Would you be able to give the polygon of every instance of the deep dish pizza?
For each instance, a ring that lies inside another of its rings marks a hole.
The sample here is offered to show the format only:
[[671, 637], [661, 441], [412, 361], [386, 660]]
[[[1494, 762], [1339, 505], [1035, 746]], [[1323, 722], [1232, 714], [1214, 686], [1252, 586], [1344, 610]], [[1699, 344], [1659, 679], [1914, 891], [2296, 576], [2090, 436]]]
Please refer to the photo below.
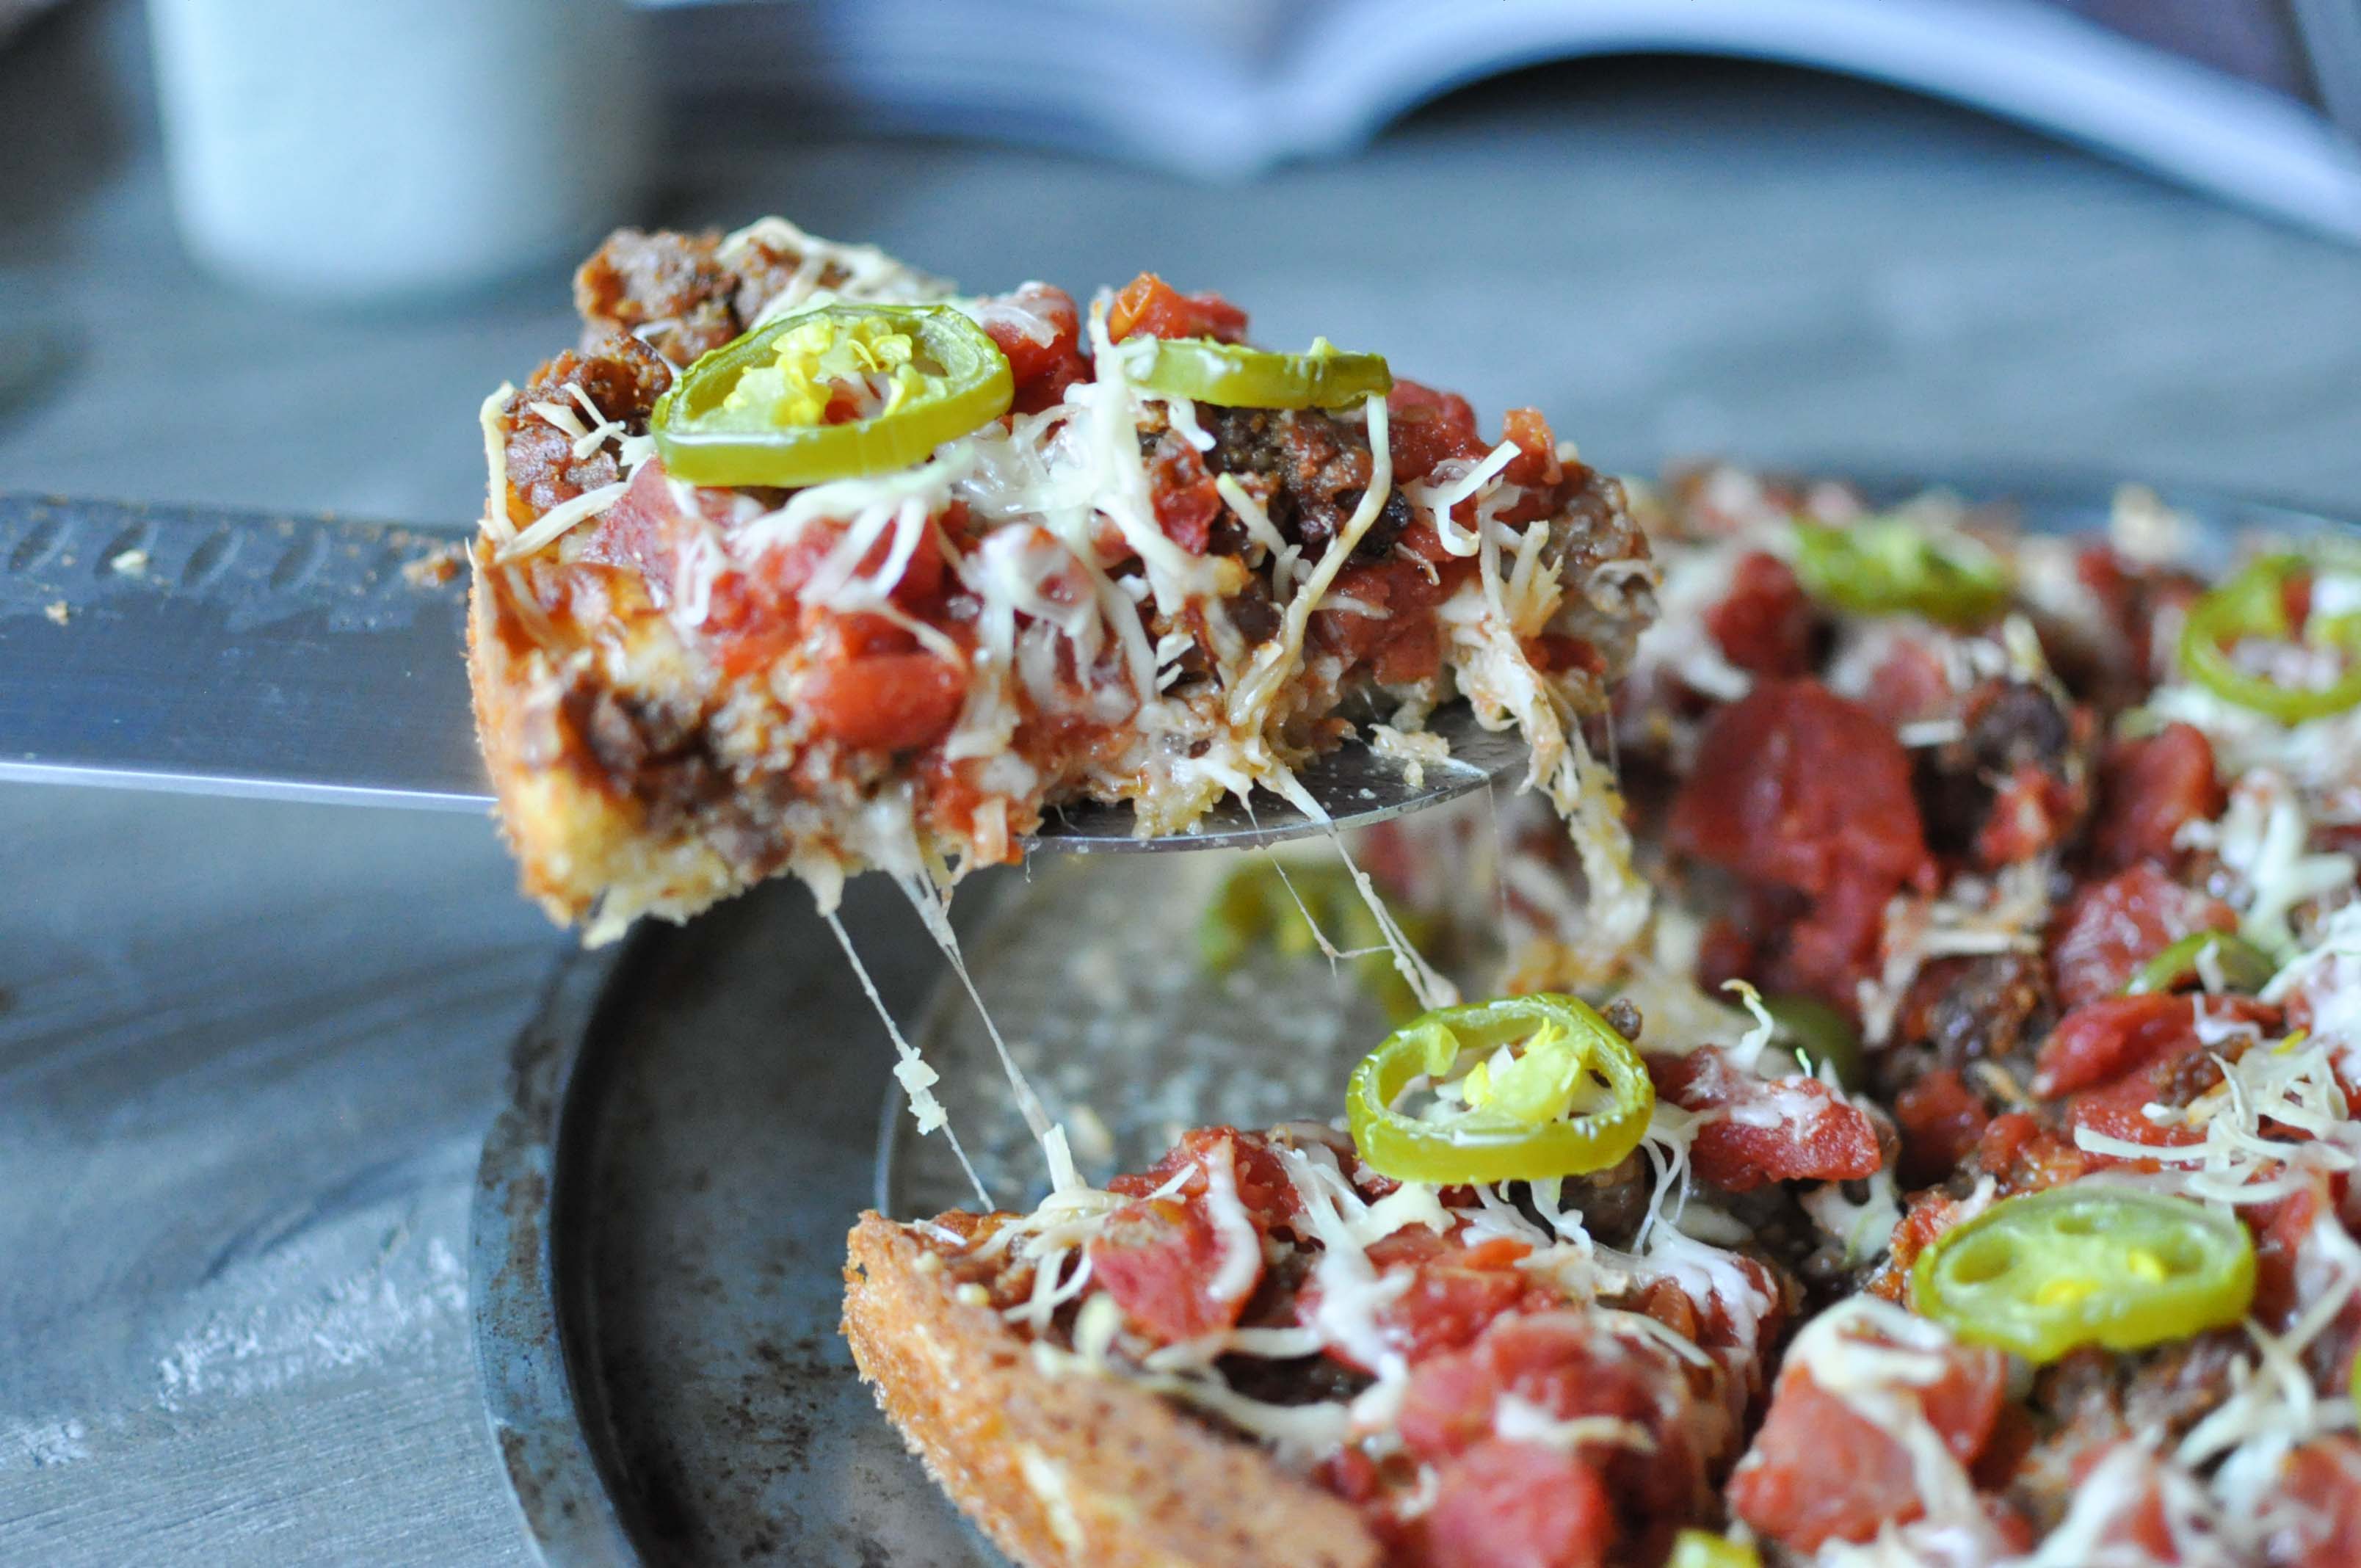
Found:
[[832, 245], [774, 217], [727, 236], [619, 232], [577, 276], [583, 341], [482, 407], [490, 486], [474, 559], [470, 662], [482, 745], [529, 892], [600, 940], [642, 912], [679, 918], [773, 873], [797, 873], [830, 908], [843, 874], [873, 866], [941, 884], [967, 867], [1014, 861], [1046, 807], [1074, 799], [1130, 803], [1141, 834], [1183, 833], [1214, 801], [1263, 787], [1304, 805], [1291, 768], [1355, 730], [1421, 753], [1422, 717], [1455, 693], [1532, 741], [1535, 779], [1598, 840], [1620, 831], [1576, 721], [1600, 710], [1651, 606], [1652, 571], [1616, 482], [1587, 468], [1534, 410], [1511, 410], [1494, 441], [1461, 398], [1394, 378], [1383, 358], [1316, 342], [1301, 355], [1249, 347], [1244, 311], [1146, 274], [1087, 305], [1044, 283], [972, 297], [865, 247]]
[[[1634, 497], [1664, 574], [1664, 619], [1644, 636], [1612, 718], [1647, 909], [1620, 950], [1604, 949], [1563, 833], [1513, 824], [1502, 882], [1515, 953], [1499, 998], [1405, 1017], [1314, 1123], [1191, 1131], [1154, 1168], [1093, 1188], [1053, 1149], [1050, 1195], [1031, 1212], [863, 1220], [852, 1234], [844, 1329], [885, 1410], [950, 1494], [1020, 1563], [1918, 1568], [2361, 1563], [2361, 1467], [2353, 1375], [2361, 1336], [2361, 552], [2348, 540], [2259, 541], [2212, 583], [2189, 570], [2186, 525], [2129, 491], [2106, 539], [2038, 538], [1938, 498], [1876, 514], [1843, 486], [1785, 486], [1717, 468]], [[1368, 850], [1400, 901], [1440, 906], [1467, 846], [1410, 823]]]

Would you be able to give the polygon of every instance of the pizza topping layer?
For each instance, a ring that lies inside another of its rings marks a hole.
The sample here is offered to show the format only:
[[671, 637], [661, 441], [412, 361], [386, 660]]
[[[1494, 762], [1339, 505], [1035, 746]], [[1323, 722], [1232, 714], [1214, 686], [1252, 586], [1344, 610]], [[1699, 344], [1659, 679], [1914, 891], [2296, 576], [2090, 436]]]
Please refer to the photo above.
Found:
[[[1874, 514], [1850, 492], [1709, 469], [1641, 499], [1669, 614], [1645, 635], [1614, 716], [1641, 896], [1612, 944], [1580, 849], [1532, 813], [1503, 825], [1510, 999], [1402, 1020], [1348, 1090], [1345, 1124], [1192, 1132], [1155, 1168], [1099, 1191], [1074, 1184], [1029, 1216], [946, 1217], [932, 1234], [947, 1266], [1005, 1306], [1046, 1368], [1152, 1387], [1350, 1501], [1400, 1564], [1742, 1563], [1974, 1568], [2347, 1563], [2361, 1556], [2361, 1465], [2353, 1373], [2361, 1346], [2361, 710], [2338, 703], [2353, 578], [2333, 545], [2293, 557], [2276, 541], [2212, 589], [2169, 547], [2188, 532], [2133, 493], [2108, 542], [2031, 539], [1939, 498]], [[1490, 905], [1445, 894], [1466, 862], [1458, 828], [1389, 824], [1362, 846], [1391, 899], [1430, 922]], [[1289, 916], [1240, 881], [1224, 941], [1285, 941]]]
[[478, 696], [505, 818], [534, 891], [601, 938], [642, 910], [680, 916], [763, 876], [792, 870], [830, 905], [844, 873], [872, 865], [943, 883], [969, 866], [1012, 861], [1046, 808], [1073, 797], [1131, 802], [1143, 835], [1182, 832], [1216, 800], [1263, 787], [1306, 806], [1293, 768], [1355, 732], [1340, 706], [1402, 738], [1455, 693], [1533, 740], [1533, 775], [1580, 831], [1609, 894], [1624, 844], [1610, 779], [1591, 759], [1577, 719], [1598, 711], [1651, 605], [1648, 555], [1616, 484], [1584, 466], [1534, 411], [1514, 411], [1488, 442], [1465, 400], [1393, 377], [1384, 359], [1317, 344], [1301, 355], [1248, 347], [1243, 311], [1148, 275], [1086, 307], [1048, 284], [968, 297], [870, 248], [834, 245], [768, 219], [726, 238], [619, 233], [577, 279], [586, 338], [485, 411], [494, 483], [478, 557]]

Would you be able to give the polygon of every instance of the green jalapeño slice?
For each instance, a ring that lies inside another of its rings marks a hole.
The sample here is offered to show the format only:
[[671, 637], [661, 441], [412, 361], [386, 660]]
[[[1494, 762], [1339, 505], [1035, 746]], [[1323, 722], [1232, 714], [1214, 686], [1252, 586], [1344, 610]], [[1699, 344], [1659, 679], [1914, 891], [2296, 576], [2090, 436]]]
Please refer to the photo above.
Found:
[[2255, 1294], [2256, 1257], [2250, 1234], [2236, 1218], [2190, 1201], [2123, 1188], [2079, 1183], [2006, 1199], [1945, 1233], [1919, 1256], [1913, 1270], [1913, 1305], [1964, 1339], [1996, 1346], [2046, 1364], [2083, 1344], [2129, 1352], [2240, 1321]]
[[1338, 352], [1325, 338], [1316, 338], [1308, 353], [1290, 354], [1264, 351], [1208, 337], [1168, 340], [1149, 337], [1130, 339], [1124, 346], [1133, 378], [1148, 390], [1227, 407], [1291, 409], [1343, 407], [1390, 391], [1392, 381], [1387, 361], [1380, 355]]
[[650, 426], [667, 474], [694, 485], [793, 488], [892, 471], [917, 464], [939, 446], [1007, 412], [1013, 398], [1012, 369], [999, 348], [972, 321], [949, 306], [838, 303], [784, 316], [699, 357], [656, 402]]
[[[1587, 1004], [1568, 996], [1540, 993], [1434, 1010], [1392, 1034], [1355, 1069], [1348, 1090], [1348, 1122], [1356, 1145], [1371, 1168], [1396, 1179], [1450, 1185], [1554, 1178], [1600, 1170], [1618, 1164], [1639, 1145], [1656, 1099], [1646, 1068], [1632, 1046]], [[1396, 1108], [1421, 1078], [1440, 1092], [1423, 1115]]]
[[2201, 931], [2175, 940], [2147, 962], [2125, 987], [2126, 995], [2174, 991], [2185, 984], [2203, 981], [2207, 963], [2216, 965], [2225, 991], [2246, 993], [2259, 992], [2272, 978], [2277, 966], [2260, 948], [2235, 935], [2215, 931]]
[[1839, 1081], [1849, 1088], [1860, 1088], [1865, 1080], [1866, 1069], [1859, 1033], [1842, 1012], [1818, 998], [1802, 995], [1784, 995], [1768, 999], [1763, 1005], [1774, 1023], [1774, 1037], [1807, 1058], [1806, 1070], [1815, 1069], [1822, 1061], [1830, 1064]]
[[1946, 625], [1971, 626], [1985, 622], [2004, 608], [2011, 586], [2006, 568], [1995, 554], [1964, 535], [1938, 540], [1905, 517], [1867, 517], [1841, 528], [1798, 521], [1795, 573], [1811, 597], [1847, 611], [1870, 614], [1912, 613]]
[[1675, 1539], [1670, 1555], [1665, 1560], [1664, 1568], [1762, 1568], [1761, 1557], [1752, 1546], [1739, 1542], [1725, 1536], [1696, 1529], [1683, 1529]]
[[[2260, 558], [2198, 599], [2187, 613], [2179, 647], [2180, 663], [2192, 678], [2222, 698], [2290, 724], [2336, 714], [2361, 704], [2361, 614], [2312, 614], [2298, 641], [2289, 601], [2300, 590], [2308, 596], [2317, 580], [2318, 565], [2300, 554], [2280, 554]], [[2240, 663], [2235, 655], [2242, 644], [2283, 643], [2291, 663], [2334, 660], [2339, 672], [2322, 681], [2291, 682]]]

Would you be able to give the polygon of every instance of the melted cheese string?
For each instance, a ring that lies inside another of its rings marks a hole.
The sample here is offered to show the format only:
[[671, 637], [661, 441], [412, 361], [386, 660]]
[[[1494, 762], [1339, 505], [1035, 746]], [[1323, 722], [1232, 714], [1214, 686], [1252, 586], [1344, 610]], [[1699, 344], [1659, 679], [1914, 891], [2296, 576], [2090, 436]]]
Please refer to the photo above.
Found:
[[894, 1075], [902, 1085], [921, 1135], [939, 1126], [985, 1212], [996, 1207], [995, 1201], [972, 1163], [930, 1086], [940, 1078], [906, 1038], [882, 997], [834, 909], [822, 916], [844, 953], [863, 991], [884, 1026], [899, 1058]]

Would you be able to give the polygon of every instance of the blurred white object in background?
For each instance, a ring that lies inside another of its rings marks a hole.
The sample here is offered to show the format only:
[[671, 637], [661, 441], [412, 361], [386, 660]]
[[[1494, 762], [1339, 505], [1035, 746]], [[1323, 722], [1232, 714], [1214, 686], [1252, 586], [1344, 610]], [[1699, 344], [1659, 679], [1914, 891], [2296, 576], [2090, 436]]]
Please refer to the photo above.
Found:
[[[1400, 114], [1451, 88], [1521, 66], [1583, 56], [1667, 52], [1769, 60], [1838, 71], [1957, 100], [2351, 242], [2361, 234], [2361, 0], [2295, 0], [2294, 32], [2285, 0], [643, 0], [657, 14], [668, 67], [706, 93], [751, 90], [840, 134], [848, 126], [1040, 141], [1220, 180], [1257, 174], [1288, 159], [1349, 154]], [[2348, 105], [2357, 123], [2343, 132], [2314, 99]]]
[[149, 0], [168, 161], [181, 236], [199, 261], [236, 281], [285, 294], [357, 303], [447, 291], [489, 281], [569, 251], [631, 211], [649, 169], [649, 93], [639, 27], [624, 0]]

